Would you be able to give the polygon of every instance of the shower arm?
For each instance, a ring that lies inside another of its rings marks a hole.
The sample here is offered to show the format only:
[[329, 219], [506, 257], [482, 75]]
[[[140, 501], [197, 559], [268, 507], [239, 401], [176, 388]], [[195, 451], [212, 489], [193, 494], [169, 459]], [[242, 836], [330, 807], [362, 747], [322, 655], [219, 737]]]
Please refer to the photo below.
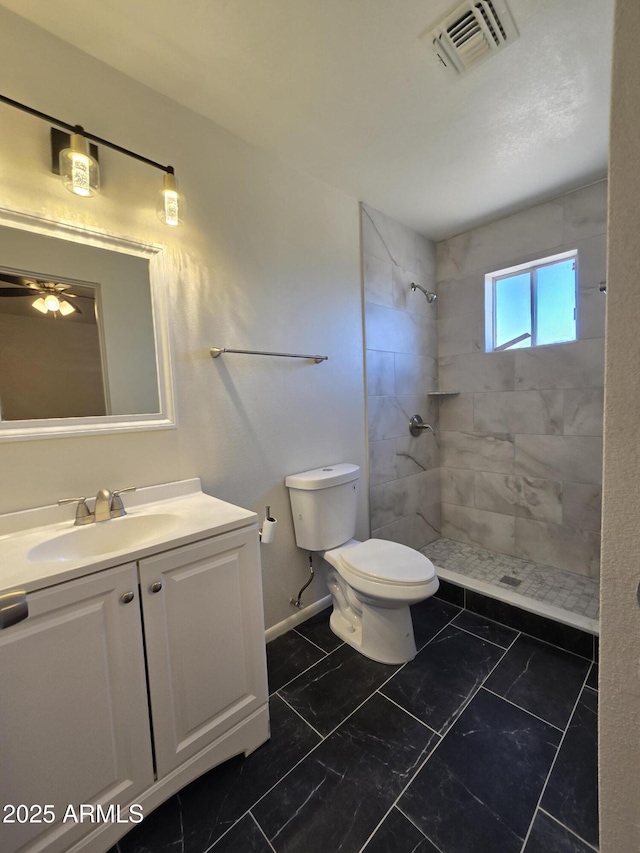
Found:
[[437, 299], [437, 294], [427, 290], [422, 286], [414, 282], [412, 282], [410, 286], [412, 291], [414, 292], [418, 289], [424, 294], [429, 304], [433, 303]]

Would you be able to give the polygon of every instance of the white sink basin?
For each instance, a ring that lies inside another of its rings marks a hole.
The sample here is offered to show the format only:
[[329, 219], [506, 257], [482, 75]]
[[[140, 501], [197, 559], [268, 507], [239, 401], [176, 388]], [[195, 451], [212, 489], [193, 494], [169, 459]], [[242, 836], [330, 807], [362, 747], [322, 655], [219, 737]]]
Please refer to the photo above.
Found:
[[118, 551], [135, 548], [149, 540], [168, 534], [178, 526], [181, 520], [179, 516], [168, 514], [149, 514], [151, 515], [126, 516], [84, 526], [80, 526], [40, 543], [27, 552], [28, 560], [34, 562], [58, 562], [77, 561]]

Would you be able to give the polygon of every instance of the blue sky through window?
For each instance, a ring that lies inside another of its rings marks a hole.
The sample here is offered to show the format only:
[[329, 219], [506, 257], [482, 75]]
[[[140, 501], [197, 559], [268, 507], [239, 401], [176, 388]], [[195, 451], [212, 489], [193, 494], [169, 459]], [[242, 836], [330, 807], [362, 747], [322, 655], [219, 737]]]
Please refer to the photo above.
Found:
[[493, 349], [514, 349], [576, 340], [576, 257], [569, 257], [554, 263], [547, 263], [500, 277], [494, 273], [493, 284]]

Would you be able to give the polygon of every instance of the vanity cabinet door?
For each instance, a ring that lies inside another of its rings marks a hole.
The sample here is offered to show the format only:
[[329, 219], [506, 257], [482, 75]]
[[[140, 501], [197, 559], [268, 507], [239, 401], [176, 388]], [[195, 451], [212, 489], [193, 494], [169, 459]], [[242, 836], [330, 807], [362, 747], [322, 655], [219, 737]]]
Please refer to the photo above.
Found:
[[262, 605], [262, 591], [257, 532], [254, 528], [223, 535], [143, 560], [139, 564], [155, 752], [159, 779], [202, 750], [267, 701], [264, 625]]
[[[0, 850], [57, 853], [68, 850], [80, 837], [97, 828], [95, 823], [77, 823], [71, 816], [63, 822], [69, 804], [78, 813], [79, 804], [135, 803], [137, 795], [154, 783], [136, 566], [130, 564], [29, 594], [29, 618], [0, 632], [0, 806], [4, 809], [0, 826]], [[43, 817], [55, 814], [56, 821], [49, 825], [34, 808], [29, 813], [30, 821], [35, 817], [41, 822], [4, 822], [11, 813], [7, 805], [52, 806]]]

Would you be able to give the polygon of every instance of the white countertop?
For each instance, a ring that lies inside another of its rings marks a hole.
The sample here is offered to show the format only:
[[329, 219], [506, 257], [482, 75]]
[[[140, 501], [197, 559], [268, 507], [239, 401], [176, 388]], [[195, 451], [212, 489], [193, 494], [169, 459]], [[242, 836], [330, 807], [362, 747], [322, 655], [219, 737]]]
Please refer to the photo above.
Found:
[[[47, 506], [0, 516], [0, 594], [13, 590], [31, 592], [69, 580], [236, 529], [257, 525], [258, 517], [255, 513], [203, 493], [199, 478], [147, 487], [123, 495], [127, 516], [97, 523], [100, 525], [114, 525], [110, 530], [116, 531], [119, 524], [137, 516], [171, 516], [171, 524], [164, 530], [161, 525], [144, 541], [117, 551], [69, 560], [39, 561], [29, 557], [29, 552], [38, 545], [73, 531], [81, 532], [95, 526], [74, 527], [75, 506]], [[93, 500], [87, 500], [89, 507], [93, 506]]]

